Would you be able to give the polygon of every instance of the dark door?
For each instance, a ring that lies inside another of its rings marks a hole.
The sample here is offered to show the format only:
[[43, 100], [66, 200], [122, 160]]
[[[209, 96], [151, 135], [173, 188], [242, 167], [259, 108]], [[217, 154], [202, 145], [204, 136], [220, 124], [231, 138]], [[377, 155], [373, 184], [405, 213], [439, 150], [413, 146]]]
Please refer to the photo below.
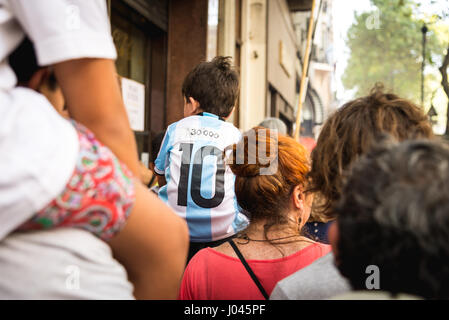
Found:
[[[144, 6], [132, 6], [133, 1], [122, 1], [111, 1], [110, 9], [112, 34], [117, 51], [116, 67], [119, 76], [139, 82], [145, 86], [145, 105], [144, 130], [135, 132], [139, 155], [142, 159], [142, 153], [151, 154], [151, 138], [156, 134], [164, 129], [166, 110], [165, 104], [166, 78], [166, 61], [167, 57], [166, 42], [167, 35], [166, 31], [160, 28], [161, 23], [160, 14], [157, 22], [159, 27], [151, 21], [152, 1], [146, 1]], [[155, 5], [159, 6], [165, 1], [155, 1]]]

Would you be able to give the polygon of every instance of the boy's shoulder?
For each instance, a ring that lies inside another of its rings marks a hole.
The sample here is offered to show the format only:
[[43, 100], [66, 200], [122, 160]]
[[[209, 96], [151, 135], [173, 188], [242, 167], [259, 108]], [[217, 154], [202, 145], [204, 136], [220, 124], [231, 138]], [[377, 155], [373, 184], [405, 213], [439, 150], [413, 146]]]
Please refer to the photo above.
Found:
[[194, 135], [201, 137], [206, 134], [214, 138], [215, 141], [220, 141], [220, 144], [230, 144], [237, 143], [241, 137], [241, 131], [231, 123], [217, 117], [197, 115], [187, 117], [183, 118], [169, 125], [167, 129], [167, 134], [169, 138], [169, 144], [176, 144], [177, 142], [186, 140], [190, 141]]
[[235, 127], [233, 123], [226, 121], [218, 116], [213, 114], [209, 114], [205, 115], [198, 114], [183, 118], [169, 125], [169, 128], [178, 126], [181, 127], [188, 125], [192, 125], [205, 126], [205, 127], [210, 126], [215, 127], [219, 127], [226, 130], [232, 130], [240, 133], [240, 130], [236, 127]]

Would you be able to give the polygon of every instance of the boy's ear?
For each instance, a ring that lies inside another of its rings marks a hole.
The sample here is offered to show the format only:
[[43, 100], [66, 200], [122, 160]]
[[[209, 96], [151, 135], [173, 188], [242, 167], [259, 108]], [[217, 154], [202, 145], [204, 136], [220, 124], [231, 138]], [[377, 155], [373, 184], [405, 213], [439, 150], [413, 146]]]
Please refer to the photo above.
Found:
[[198, 111], [200, 107], [200, 103], [193, 98], [194, 97], [189, 97], [188, 102], [192, 105], [194, 113]]
[[34, 73], [28, 83], [27, 87], [33, 90], [38, 91], [40, 91], [39, 90], [47, 78], [48, 76], [48, 68], [44, 68], [40, 69]]
[[231, 111], [227, 117], [225, 118], [227, 119], [231, 117], [234, 112], [235, 108], [235, 105], [234, 105]]

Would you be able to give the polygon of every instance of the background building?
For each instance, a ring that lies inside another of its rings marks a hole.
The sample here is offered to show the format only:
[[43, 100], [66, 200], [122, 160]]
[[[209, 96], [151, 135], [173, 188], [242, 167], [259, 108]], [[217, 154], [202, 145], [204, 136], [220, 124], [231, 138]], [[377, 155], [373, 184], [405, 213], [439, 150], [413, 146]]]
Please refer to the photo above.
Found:
[[[118, 51], [117, 70], [120, 77], [133, 80], [123, 87], [125, 103], [129, 106], [128, 115], [140, 125], [134, 127], [140, 155], [144, 158], [151, 152], [151, 137], [183, 117], [183, 98], [181, 94], [182, 81], [188, 72], [201, 61], [209, 60], [217, 55], [231, 56], [241, 75], [241, 92], [237, 107], [229, 120], [242, 130], [247, 130], [261, 122], [265, 118], [271, 116], [277, 117], [284, 121], [292, 133], [295, 124], [305, 40], [312, 0], [108, 0], [113, 37]], [[320, 19], [317, 25], [309, 73], [308, 92], [302, 114], [304, 135], [316, 133], [315, 127], [321, 123], [332, 105], [333, 95], [331, 86], [333, 74], [332, 47], [332, 19], [331, 0], [322, 0]]]
[[[335, 96], [336, 90], [334, 87], [335, 67], [334, 52], [333, 19], [332, 0], [322, 0], [317, 2], [317, 17], [316, 26], [314, 32], [308, 75], [308, 89], [302, 112], [302, 134], [308, 136], [317, 137], [322, 124], [329, 114], [335, 110]], [[300, 52], [299, 56], [303, 62], [310, 15], [310, 12], [297, 10], [292, 13], [292, 18], [296, 36], [296, 40], [300, 48]]]

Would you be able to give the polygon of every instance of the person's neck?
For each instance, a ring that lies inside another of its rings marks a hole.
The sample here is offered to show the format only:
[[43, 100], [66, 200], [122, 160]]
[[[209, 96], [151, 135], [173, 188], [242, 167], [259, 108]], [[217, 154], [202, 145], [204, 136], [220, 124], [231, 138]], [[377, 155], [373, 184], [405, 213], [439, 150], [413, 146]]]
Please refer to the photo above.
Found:
[[262, 220], [256, 221], [250, 223], [249, 227], [245, 230], [244, 235], [250, 240], [268, 241], [271, 240], [283, 239], [289, 237], [295, 237], [295, 236], [299, 237], [299, 232], [295, 232], [294, 227], [288, 224], [278, 225], [273, 226], [268, 229], [267, 233], [265, 233], [265, 226], [267, 222], [266, 220]]
[[191, 116], [195, 116], [205, 112], [207, 111], [205, 111], [200, 108], [198, 109], [193, 113], [192, 112]]
[[205, 111], [200, 109], [201, 110], [199, 110], [190, 116], [195, 116], [199, 115], [203, 113], [206, 113], [214, 115], [218, 117], [222, 120], [227, 121], [227, 120], [229, 117], [230, 116], [226, 117], [222, 117], [213, 113]]

